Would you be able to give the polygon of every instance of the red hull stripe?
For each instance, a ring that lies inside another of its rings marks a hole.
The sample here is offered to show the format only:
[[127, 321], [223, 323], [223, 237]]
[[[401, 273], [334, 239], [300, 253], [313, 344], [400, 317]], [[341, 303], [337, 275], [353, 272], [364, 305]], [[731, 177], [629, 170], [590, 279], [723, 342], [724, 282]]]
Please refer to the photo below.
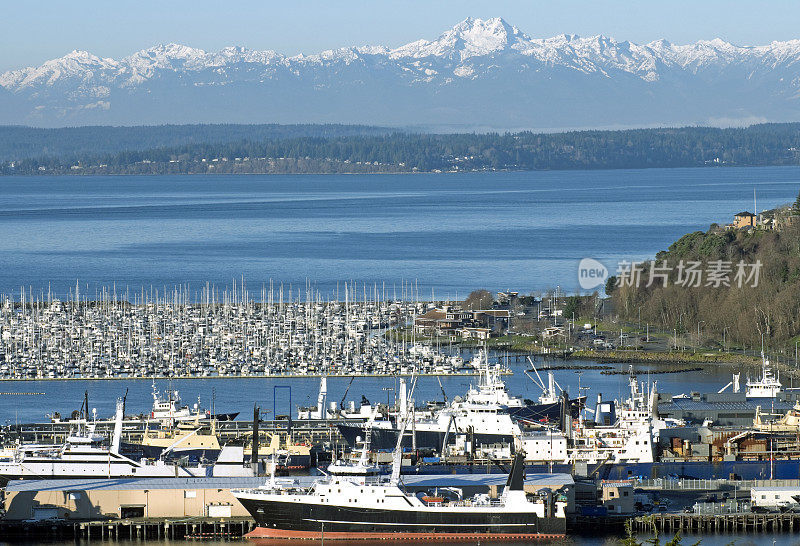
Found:
[[[340, 540], [355, 541], [353, 540], [394, 542], [423, 541], [439, 542], [446, 541], [470, 541], [478, 539], [488, 541], [544, 540], [564, 538], [564, 534], [496, 533], [413, 533], [406, 532], [399, 533], [355, 532], [324, 532], [324, 540]], [[257, 543], [266, 544], [273, 541], [312, 540], [322, 540], [322, 533], [311, 531], [295, 531], [258, 527], [244, 536], [253, 540]]]

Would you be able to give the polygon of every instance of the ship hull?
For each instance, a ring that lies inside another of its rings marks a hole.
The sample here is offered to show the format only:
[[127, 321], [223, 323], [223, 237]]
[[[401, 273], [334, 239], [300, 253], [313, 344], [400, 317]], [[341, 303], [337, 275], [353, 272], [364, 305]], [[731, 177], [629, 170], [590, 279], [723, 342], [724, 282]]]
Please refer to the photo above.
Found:
[[566, 537], [564, 533], [550, 534], [538, 533], [534, 535], [519, 533], [464, 533], [442, 532], [431, 533], [409, 532], [381, 532], [369, 533], [293, 531], [261, 527], [257, 528], [244, 536], [260, 545], [267, 546], [283, 544], [287, 541], [340, 541], [381, 544], [389, 542], [430, 542], [434, 543], [451, 542], [462, 543], [466, 542], [483, 541], [523, 542], [533, 540], [552, 540]]
[[226, 413], [222, 413], [214, 414], [211, 418], [212, 420], [221, 421], [231, 421], [235, 420], [238, 416], [240, 412], [230, 412]]
[[401, 510], [381, 509], [248, 499], [239, 497], [240, 501], [255, 519], [260, 531], [253, 535], [268, 538], [290, 538], [305, 538], [300, 534], [325, 535], [325, 539], [332, 538], [331, 533], [338, 533], [350, 538], [370, 538], [374, 535], [406, 539], [403, 535], [414, 534], [430, 535], [439, 533], [465, 535], [472, 537], [514, 535], [521, 537], [552, 536], [565, 536], [566, 522], [565, 518], [541, 517], [529, 512], [507, 512], [495, 510], [471, 509], [469, 513], [432, 508], [427, 510]]
[[111, 479], [144, 478], [204, 477], [206, 469], [195, 469], [184, 467], [163, 466], [153, 467], [136, 467], [128, 465], [114, 463], [110, 465], [106, 463], [87, 463], [83, 461], [66, 462], [28, 462], [18, 465], [0, 465], [0, 485], [12, 480], [25, 479]]

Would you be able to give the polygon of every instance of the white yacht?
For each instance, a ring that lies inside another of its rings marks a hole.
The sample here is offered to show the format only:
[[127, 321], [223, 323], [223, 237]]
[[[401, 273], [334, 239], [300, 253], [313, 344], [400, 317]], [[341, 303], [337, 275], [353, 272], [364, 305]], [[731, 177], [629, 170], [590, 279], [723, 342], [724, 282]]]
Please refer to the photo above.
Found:
[[187, 405], [183, 405], [177, 389], [167, 389], [163, 397], [157, 389], [153, 380], [152, 389], [153, 404], [149, 419], [170, 426], [180, 422], [195, 422], [212, 419], [219, 421], [224, 421], [233, 420], [237, 417], [239, 412], [231, 413], [224, 413], [211, 415], [211, 412], [201, 409], [199, 397], [197, 403], [191, 408]]

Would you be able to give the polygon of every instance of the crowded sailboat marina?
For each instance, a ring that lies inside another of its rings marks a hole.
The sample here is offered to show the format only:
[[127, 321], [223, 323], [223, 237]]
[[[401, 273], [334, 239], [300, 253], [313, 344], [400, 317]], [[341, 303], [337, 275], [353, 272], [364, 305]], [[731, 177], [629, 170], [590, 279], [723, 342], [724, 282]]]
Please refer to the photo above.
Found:
[[463, 366], [461, 358], [431, 347], [409, 342], [396, 330], [414, 322], [414, 317], [428, 309], [428, 304], [418, 302], [416, 287], [403, 285], [401, 295], [389, 294], [385, 285], [368, 286], [344, 283], [336, 298], [327, 299], [310, 285], [301, 290], [270, 284], [252, 294], [243, 281], [231, 289], [219, 290], [209, 284], [194, 293], [186, 285], [169, 290], [133, 293], [104, 288], [89, 298], [77, 283], [71, 298], [63, 302], [46, 293], [35, 295], [22, 290], [16, 300], [9, 295], [0, 296], [0, 379], [132, 378], [137, 377], [233, 377], [303, 375], [377, 375], [421, 373], [457, 374]]

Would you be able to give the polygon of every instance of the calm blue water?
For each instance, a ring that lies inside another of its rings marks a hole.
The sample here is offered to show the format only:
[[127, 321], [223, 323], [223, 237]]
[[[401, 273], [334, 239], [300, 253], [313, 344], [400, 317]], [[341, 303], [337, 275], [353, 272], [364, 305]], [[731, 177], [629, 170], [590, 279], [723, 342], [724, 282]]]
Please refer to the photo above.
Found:
[[189, 284], [192, 291], [208, 281], [222, 287], [244, 277], [253, 288], [270, 279], [303, 288], [309, 279], [327, 296], [343, 281], [385, 282], [389, 296], [404, 281], [418, 281], [422, 297], [463, 297], [474, 288], [544, 290], [559, 285], [569, 291], [577, 287], [577, 261], [588, 256], [602, 260], [613, 272], [620, 259], [645, 259], [687, 232], [707, 228], [711, 222], [729, 222], [735, 212], [753, 209], [753, 188], [757, 187], [759, 209], [793, 201], [800, 188], [800, 167], [722, 168], [453, 174], [384, 175], [129, 177], [7, 177], [0, 179], [0, 293], [18, 294], [21, 286], [31, 287], [34, 295], [50, 290], [63, 296], [80, 281], [83, 293], [91, 295], [99, 285], [136, 288]]
[[[690, 545], [698, 543], [702, 546], [763, 546], [767, 545], [786, 546], [800, 546], [800, 537], [787, 533], [697, 534], [681, 534], [683, 540], [681, 544]], [[621, 537], [602, 535], [597, 536], [571, 535], [565, 538], [551, 541], [521, 542], [502, 542], [508, 546], [529, 546], [533, 544], [568, 546], [619, 546]], [[3, 542], [0, 536], [0, 546], [28, 546], [28, 544], [48, 544], [52, 546], [91, 546], [96, 543], [81, 539], [68, 542]], [[112, 544], [119, 546], [141, 546], [141, 544], [155, 544], [161, 546], [178, 546], [185, 545], [186, 541], [173, 541], [165, 540], [149, 540], [145, 542], [129, 540], [115, 540]], [[230, 546], [230, 541], [209, 540], [202, 541], [205, 546]], [[453, 546], [481, 546], [480, 540], [472, 542], [448, 542]], [[648, 540], [654, 539], [653, 535], [642, 533], [637, 535], [637, 541], [649, 544]], [[673, 538], [674, 535], [668, 533], [659, 537], [661, 545]], [[361, 541], [336, 542], [344, 546], [354, 546], [362, 543]]]
[[[64, 416], [81, 405], [84, 391], [89, 391], [90, 407], [97, 408], [99, 417], [110, 417], [114, 411], [115, 400], [128, 390], [127, 409], [130, 414], [147, 413], [152, 405], [151, 380], [120, 380], [18, 381], [0, 381], [0, 424], [44, 421], [47, 414], [59, 410]], [[294, 377], [290, 378], [227, 378], [159, 380], [155, 384], [161, 391], [170, 386], [179, 390], [184, 403], [194, 404], [200, 396], [201, 407], [210, 408], [213, 397], [218, 412], [241, 411], [243, 419], [251, 416], [254, 403], [260, 405], [267, 419], [274, 414], [288, 414], [290, 406], [295, 417], [298, 406], [316, 406], [319, 378]], [[580, 390], [593, 401], [601, 392], [604, 399], [625, 399], [630, 392], [627, 375], [604, 375], [598, 370], [584, 370], [580, 376], [573, 370], [558, 370], [553, 373], [556, 381], [573, 395], [577, 395], [579, 386], [592, 388]], [[715, 392], [729, 381], [732, 368], [722, 366], [699, 372], [654, 375], [649, 378], [658, 381], [658, 391], [677, 393], [692, 391]], [[387, 401], [389, 395], [394, 403], [394, 394], [398, 386], [397, 379], [392, 377], [360, 377], [353, 379], [346, 400], [360, 403], [362, 394], [374, 403]], [[542, 392], [523, 372], [531, 366], [512, 362], [513, 375], [505, 379], [509, 392], [519, 397], [536, 399]], [[420, 403], [429, 400], [442, 400], [441, 390], [436, 377], [419, 377], [414, 397]], [[476, 378], [471, 376], [451, 376], [439, 378], [449, 398], [464, 394]], [[328, 401], [340, 402], [350, 383], [350, 378], [328, 378]], [[647, 371], [658, 366], [641, 364], [635, 366], [640, 381], [647, 381]], [[628, 371], [628, 365], [616, 364], [615, 369]], [[291, 402], [288, 389], [275, 389], [276, 386], [291, 386]], [[568, 364], [597, 364], [593, 362], [572, 361]], [[13, 395], [7, 393], [43, 393], [27, 395]], [[555, 361], [556, 366], [564, 361]]]

